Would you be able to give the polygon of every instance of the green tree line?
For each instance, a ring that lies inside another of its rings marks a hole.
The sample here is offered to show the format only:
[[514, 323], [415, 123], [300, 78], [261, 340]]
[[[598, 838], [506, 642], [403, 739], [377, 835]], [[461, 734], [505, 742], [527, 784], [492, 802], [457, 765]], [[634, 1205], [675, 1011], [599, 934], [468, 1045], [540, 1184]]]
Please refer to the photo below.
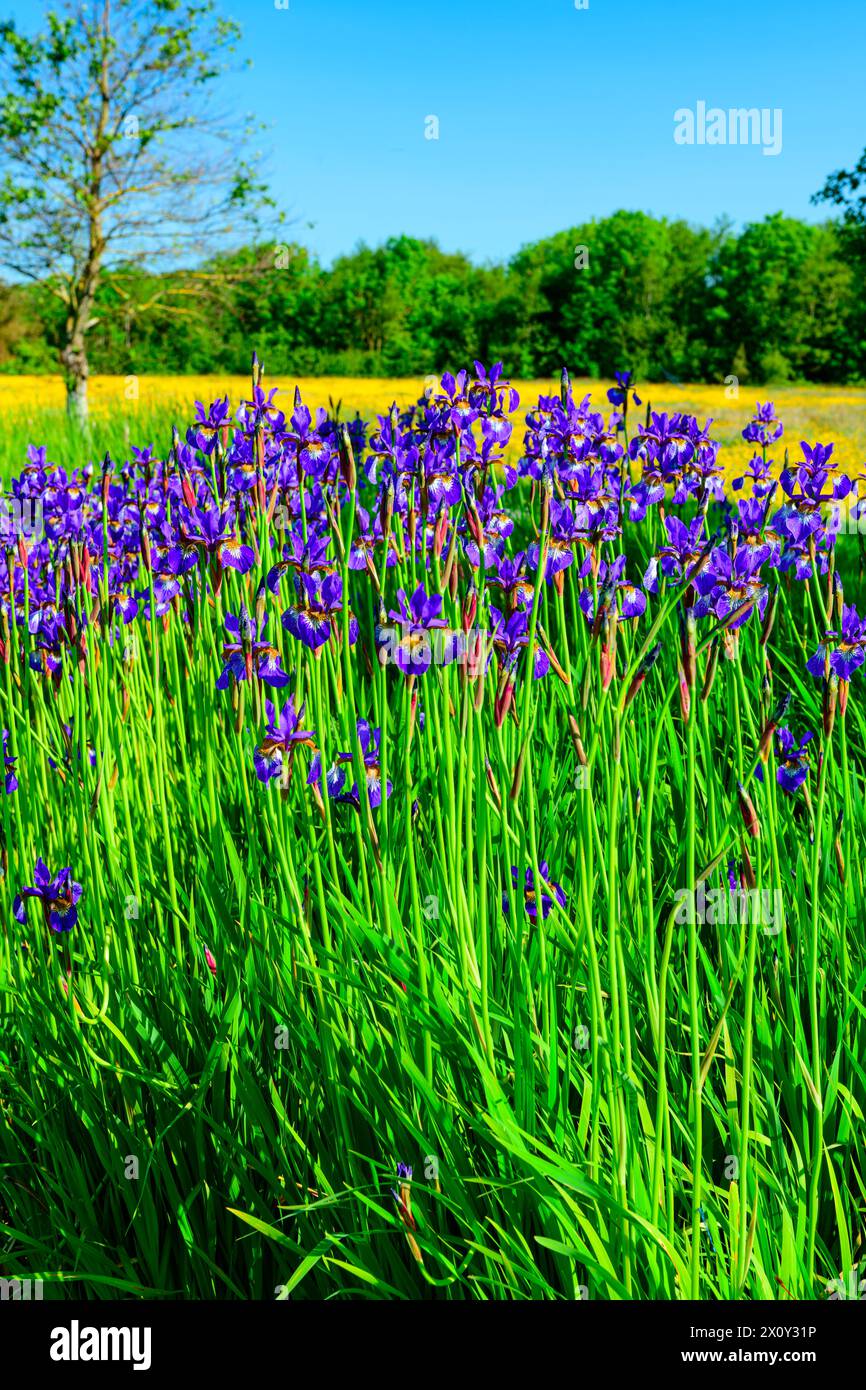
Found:
[[[188, 269], [154, 275], [131, 263], [105, 275], [96, 297], [89, 347], [91, 371], [117, 374], [241, 372], [254, 345], [272, 374], [422, 375], [472, 360], [502, 361], [513, 377], [555, 376], [564, 362], [575, 375], [605, 376], [627, 366], [647, 380], [714, 381], [731, 374], [746, 382], [798, 380], [842, 383], [866, 380], [866, 235], [861, 227], [840, 222], [809, 224], [776, 213], [737, 232], [725, 221], [710, 229], [635, 212], [620, 211], [522, 247], [507, 264], [476, 265], [463, 254], [443, 252], [434, 241], [398, 236], [373, 249], [363, 244], [325, 268], [297, 244], [248, 247]], [[0, 371], [56, 371], [64, 326], [47, 277], [44, 283], [0, 286]]]

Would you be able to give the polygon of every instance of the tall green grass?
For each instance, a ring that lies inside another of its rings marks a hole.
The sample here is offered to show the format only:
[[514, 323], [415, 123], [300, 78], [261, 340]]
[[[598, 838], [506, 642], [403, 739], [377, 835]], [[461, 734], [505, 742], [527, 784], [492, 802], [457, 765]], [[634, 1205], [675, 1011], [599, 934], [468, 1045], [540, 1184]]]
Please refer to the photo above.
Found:
[[[374, 659], [374, 599], [363, 574], [350, 580], [362, 643], [351, 650], [343, 632], [314, 657], [278, 626], [288, 589], [269, 602], [271, 634], [327, 763], [338, 749], [357, 753], [356, 719], [379, 725], [392, 795], [376, 813], [313, 798], [300, 752], [287, 796], [255, 780], [251, 753], [265, 726], [258, 687], [216, 692], [225, 611], [251, 608], [270, 559], [266, 546], [250, 575], [227, 572], [220, 594], [191, 602], [190, 620], [135, 621], [123, 642], [94, 641], [83, 673], [69, 652], [58, 692], [33, 670], [3, 665], [3, 718], [17, 762], [19, 792], [1, 799], [4, 824], [0, 982], [0, 1257], [4, 1273], [45, 1279], [47, 1296], [208, 1298], [755, 1299], [818, 1297], [862, 1262], [864, 1211], [864, 881], [866, 729], [855, 676], [846, 715], [816, 740], [808, 805], [777, 788], [772, 749], [760, 783], [752, 777], [768, 713], [784, 688], [793, 694], [792, 727], [821, 729], [820, 689], [804, 671], [824, 590], [784, 586], [766, 657], [754, 619], [702, 700], [712, 627], [702, 626], [688, 714], [680, 709], [675, 593], [661, 594], [638, 624], [621, 623], [618, 677], [606, 691], [571, 569], [562, 592], [541, 584], [538, 640], [555, 652], [566, 676], [517, 686], [518, 719], [494, 727], [492, 675], [483, 692], [455, 665], [432, 668], [414, 687]], [[727, 862], [747, 854], [758, 890], [780, 891], [784, 912], [777, 934], [756, 920], [720, 925], [679, 920], [677, 889], [724, 884]], [[32, 903], [26, 929], [11, 918], [11, 899], [40, 854], [52, 870], [69, 863], [84, 889], [77, 928], [50, 940]], [[511, 866], [541, 882], [540, 861], [567, 892], [567, 906], [533, 923], [511, 885]], [[664, 651], [631, 704], [624, 698], [639, 660], [657, 639]], [[412, 1166], [411, 1215], [391, 1196], [398, 1161]], [[736, 783], [746, 783], [761, 825], [758, 839], [746, 834]], [[410, 559], [388, 575], [389, 592], [420, 579]], [[856, 540], [842, 537], [838, 565], [856, 571]]]
[[82, 434], [62, 408], [18, 408], [3, 412], [0, 433], [0, 484], [5, 485], [20, 472], [26, 461], [28, 445], [46, 445], [48, 458], [63, 465], [68, 470], [100, 462], [108, 451], [118, 460], [130, 457], [130, 446], [161, 445], [171, 438], [172, 425], [181, 425], [189, 413], [189, 402], [167, 400], [156, 405], [137, 404], [134, 415], [118, 403], [91, 413], [87, 432]]

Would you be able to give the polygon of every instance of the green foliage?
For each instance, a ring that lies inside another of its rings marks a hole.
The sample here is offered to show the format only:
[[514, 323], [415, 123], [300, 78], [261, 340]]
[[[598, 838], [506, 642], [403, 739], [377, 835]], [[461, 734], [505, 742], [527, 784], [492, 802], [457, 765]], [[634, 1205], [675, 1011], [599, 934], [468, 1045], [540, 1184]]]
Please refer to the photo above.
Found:
[[[444, 253], [434, 242], [400, 235], [375, 248], [362, 244], [326, 269], [298, 244], [260, 244], [211, 258], [196, 269], [154, 274], [131, 262], [104, 276], [96, 297], [89, 349], [92, 371], [120, 374], [237, 372], [246, 368], [248, 343], [255, 340], [272, 371], [317, 374], [402, 376], [440, 372], [455, 360], [501, 360], [514, 377], [555, 376], [564, 361], [579, 375], [608, 376], [626, 365], [650, 380], [721, 381], [731, 373], [744, 382], [786, 381], [855, 382], [866, 376], [866, 316], [858, 290], [866, 264], [864, 238], [848, 224], [810, 225], [775, 213], [736, 235], [724, 220], [711, 229], [622, 210], [521, 248], [507, 265], [474, 265], [465, 255]], [[0, 371], [50, 370], [63, 333], [62, 313], [47, 280], [19, 295], [19, 312], [29, 315], [32, 330], [10, 342], [0, 312]]]

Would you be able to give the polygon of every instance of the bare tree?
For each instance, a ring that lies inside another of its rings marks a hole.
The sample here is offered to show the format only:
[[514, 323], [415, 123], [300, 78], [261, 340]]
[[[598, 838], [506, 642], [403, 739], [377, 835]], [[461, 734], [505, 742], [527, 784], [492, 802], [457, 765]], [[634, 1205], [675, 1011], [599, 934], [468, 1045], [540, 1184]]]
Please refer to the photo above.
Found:
[[114, 266], [171, 257], [176, 261], [217, 247], [254, 221], [257, 211], [272, 204], [240, 154], [252, 133], [243, 119], [214, 110], [213, 102], [240, 36], [237, 24], [218, 16], [214, 0], [67, 0], [59, 9], [46, 12], [43, 31], [28, 37], [8, 21], [0, 29], [0, 260], [21, 277], [42, 282], [65, 306], [60, 358], [66, 377], [68, 413], [83, 426], [87, 418], [88, 341], [100, 279]]

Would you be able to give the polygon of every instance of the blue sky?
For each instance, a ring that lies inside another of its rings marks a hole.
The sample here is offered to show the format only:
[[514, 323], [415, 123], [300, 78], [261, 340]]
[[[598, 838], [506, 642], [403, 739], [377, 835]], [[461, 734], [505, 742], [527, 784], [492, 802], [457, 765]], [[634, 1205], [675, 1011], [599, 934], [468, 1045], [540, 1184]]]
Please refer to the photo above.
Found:
[[[866, 5], [860, 0], [613, 0], [591, 0], [584, 11], [571, 0], [488, 0], [483, 4], [434, 0], [290, 0], [285, 10], [270, 0], [220, 0], [225, 11], [242, 22], [251, 69], [229, 79], [239, 107], [269, 125], [261, 144], [272, 189], [295, 222], [288, 235], [307, 244], [325, 264], [363, 239], [372, 244], [398, 232], [434, 237], [447, 250], [462, 250], [478, 261], [508, 258], [521, 244], [622, 206], [708, 224], [724, 213], [739, 224], [777, 210], [814, 220], [826, 215], [808, 203], [831, 169], [851, 166], [866, 144]], [[674, 111], [706, 106], [782, 109], [782, 151], [773, 158], [755, 146], [682, 146], [673, 140]], [[36, 0], [0, 0], [0, 11], [26, 21], [43, 8]], [[425, 119], [438, 117], [439, 140], [425, 139]]]

